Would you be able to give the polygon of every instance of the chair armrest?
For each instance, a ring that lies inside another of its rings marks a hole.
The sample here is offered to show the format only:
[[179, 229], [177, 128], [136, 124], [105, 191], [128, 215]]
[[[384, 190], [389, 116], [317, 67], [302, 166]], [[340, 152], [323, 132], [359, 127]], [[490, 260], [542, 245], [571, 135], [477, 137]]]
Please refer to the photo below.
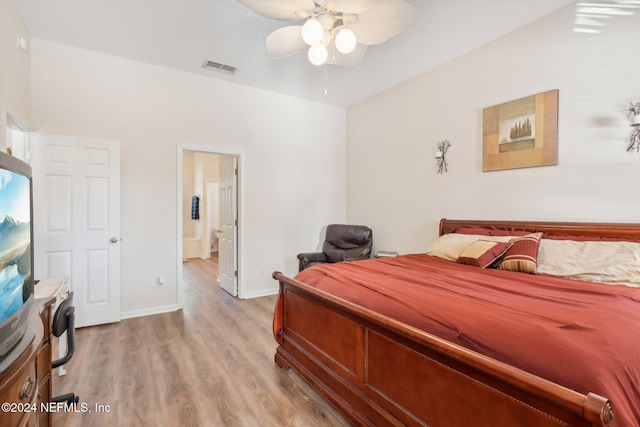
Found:
[[299, 271], [304, 270], [309, 264], [314, 263], [323, 263], [327, 262], [327, 258], [325, 254], [321, 252], [311, 252], [307, 253], [301, 253], [296, 256], [299, 260]]
[[324, 253], [320, 252], [311, 252], [307, 253], [301, 253], [296, 256], [300, 260], [306, 259], [309, 262], [326, 262], [327, 260], [326, 256]]

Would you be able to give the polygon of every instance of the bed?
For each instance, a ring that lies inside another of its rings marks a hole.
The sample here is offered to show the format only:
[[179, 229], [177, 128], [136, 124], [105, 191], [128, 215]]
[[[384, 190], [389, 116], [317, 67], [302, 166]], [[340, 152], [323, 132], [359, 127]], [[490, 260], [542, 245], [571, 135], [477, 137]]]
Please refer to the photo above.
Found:
[[[611, 279], [611, 285], [582, 280], [541, 273], [531, 274], [470, 265], [425, 254], [412, 254], [392, 258], [340, 263], [308, 269], [291, 279], [276, 271], [273, 276], [281, 284], [273, 318], [273, 332], [278, 345], [274, 360], [278, 366], [296, 371], [356, 425], [453, 427], [458, 426], [607, 426], [632, 427], [640, 425], [640, 351], [636, 343], [640, 328], [640, 287], [628, 286]], [[538, 232], [540, 250], [575, 241], [616, 242], [629, 246], [640, 245], [640, 225], [627, 224], [451, 220], [440, 220], [440, 238], [480, 232], [490, 240], [511, 242]], [[631, 255], [628, 271], [638, 273], [640, 260]], [[578, 265], [586, 252], [573, 257]]]

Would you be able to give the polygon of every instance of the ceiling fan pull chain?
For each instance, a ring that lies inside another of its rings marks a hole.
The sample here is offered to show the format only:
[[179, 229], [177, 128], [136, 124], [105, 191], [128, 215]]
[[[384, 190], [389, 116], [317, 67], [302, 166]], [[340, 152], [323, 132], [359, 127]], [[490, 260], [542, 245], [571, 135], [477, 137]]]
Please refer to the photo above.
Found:
[[328, 85], [327, 68], [328, 66], [326, 62], [324, 65], [324, 75], [325, 85], [324, 94], [325, 96], [328, 95]]

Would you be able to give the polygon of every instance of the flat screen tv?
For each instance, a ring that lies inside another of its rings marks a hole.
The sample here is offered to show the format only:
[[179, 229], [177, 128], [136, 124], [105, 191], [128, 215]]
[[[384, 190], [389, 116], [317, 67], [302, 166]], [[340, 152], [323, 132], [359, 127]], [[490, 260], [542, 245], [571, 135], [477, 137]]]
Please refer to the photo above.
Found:
[[0, 371], [4, 370], [31, 342], [34, 334], [28, 324], [29, 311], [34, 299], [33, 293], [34, 283], [32, 275], [33, 269], [32, 181], [31, 166], [12, 156], [0, 151]]

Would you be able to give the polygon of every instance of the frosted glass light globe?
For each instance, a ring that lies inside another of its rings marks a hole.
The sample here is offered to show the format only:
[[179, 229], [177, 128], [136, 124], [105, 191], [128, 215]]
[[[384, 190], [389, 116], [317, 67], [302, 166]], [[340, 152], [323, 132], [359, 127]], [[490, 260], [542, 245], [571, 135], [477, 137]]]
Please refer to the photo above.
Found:
[[321, 24], [317, 19], [312, 17], [308, 19], [306, 23], [303, 25], [301, 33], [304, 42], [309, 45], [313, 45], [319, 43], [322, 39], [324, 30]]
[[354, 33], [348, 28], [342, 28], [336, 36], [335, 40], [335, 44], [338, 51], [344, 54], [347, 54], [353, 51], [356, 46], [357, 41]]
[[323, 65], [326, 61], [328, 57], [328, 52], [325, 46], [321, 44], [314, 44], [309, 48], [308, 53], [308, 58], [311, 63], [318, 66]]

